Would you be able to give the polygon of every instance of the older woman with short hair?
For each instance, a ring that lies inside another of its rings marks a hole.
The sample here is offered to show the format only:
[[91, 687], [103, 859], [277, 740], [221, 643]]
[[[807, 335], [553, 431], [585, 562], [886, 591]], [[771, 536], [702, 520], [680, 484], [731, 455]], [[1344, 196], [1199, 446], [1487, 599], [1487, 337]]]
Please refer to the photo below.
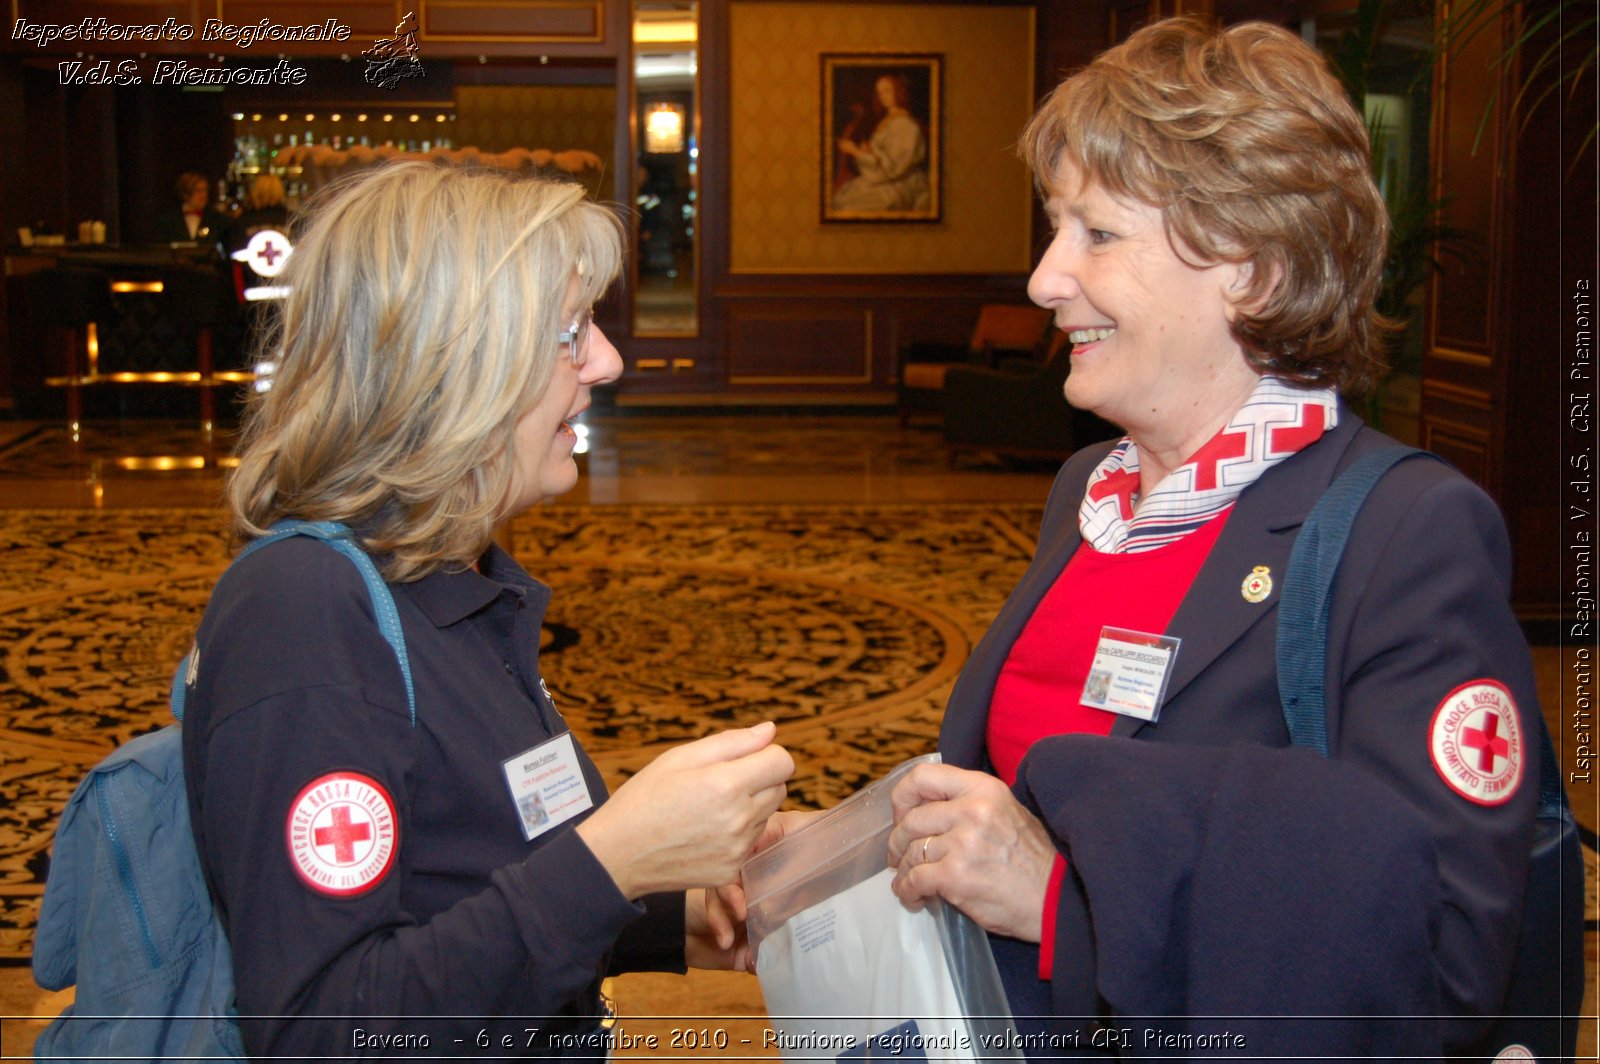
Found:
[[622, 358], [593, 319], [593, 306], [620, 272], [620, 223], [572, 183], [418, 162], [372, 168], [323, 193], [281, 278], [291, 288], [269, 350], [277, 363], [271, 390], [252, 403], [228, 497], [237, 536], [248, 543], [287, 519], [343, 523], [375, 561], [392, 595], [409, 662], [410, 686], [378, 625], [360, 572], [332, 549], [307, 537], [274, 541], [237, 562], [218, 584], [197, 636], [184, 738], [186, 780], [199, 854], [233, 953], [245, 1048], [253, 1056], [341, 1057], [392, 1044], [449, 1055], [608, 1056], [598, 985], [610, 971], [742, 966], [743, 948], [731, 915], [703, 888], [731, 882], [794, 767], [769, 724], [723, 732], [664, 752], [612, 795], [566, 724], [539, 667], [540, 625], [551, 594], [493, 541], [496, 525], [577, 483], [572, 422], [588, 407], [592, 389], [620, 375]]
[[[1389, 227], [1371, 175], [1365, 127], [1320, 56], [1291, 33], [1260, 23], [1217, 30], [1192, 19], [1152, 24], [1063, 83], [1030, 121], [1020, 149], [1040, 184], [1054, 233], [1028, 288], [1074, 342], [1067, 400], [1123, 427], [1126, 437], [1072, 456], [1048, 500], [1035, 559], [957, 681], [940, 737], [945, 764], [921, 767], [899, 786], [890, 855], [903, 899], [947, 898], [989, 929], [1015, 1014], [1043, 1057], [1077, 1048], [1359, 1057], [1465, 1052], [1501, 1003], [1516, 935], [1536, 797], [1539, 711], [1527, 647], [1507, 601], [1511, 558], [1501, 517], [1482, 491], [1440, 462], [1404, 462], [1382, 479], [1358, 517], [1335, 582], [1326, 641], [1329, 760], [1291, 746], [1276, 683], [1275, 628], [1287, 560], [1301, 522], [1341, 469], [1387, 442], [1346, 405], [1382, 372], [1385, 323], [1375, 309]], [[1476, 733], [1447, 731], [1464, 712]]]

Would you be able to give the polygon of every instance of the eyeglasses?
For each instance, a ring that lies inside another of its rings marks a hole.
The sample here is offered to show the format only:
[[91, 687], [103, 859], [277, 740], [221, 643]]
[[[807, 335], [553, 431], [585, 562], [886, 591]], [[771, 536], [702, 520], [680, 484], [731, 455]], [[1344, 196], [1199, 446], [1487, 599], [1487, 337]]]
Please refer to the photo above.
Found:
[[568, 354], [574, 367], [583, 367], [586, 358], [588, 343], [593, 324], [594, 310], [590, 307], [558, 334], [558, 342], [566, 346]]

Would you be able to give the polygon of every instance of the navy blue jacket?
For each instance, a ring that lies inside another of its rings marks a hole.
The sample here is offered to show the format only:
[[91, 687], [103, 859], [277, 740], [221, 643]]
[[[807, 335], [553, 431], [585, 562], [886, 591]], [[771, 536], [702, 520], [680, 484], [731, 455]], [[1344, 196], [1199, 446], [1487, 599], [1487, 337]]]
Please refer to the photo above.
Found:
[[[1101, 762], [1086, 737], [1043, 739], [1023, 761], [1016, 790], [1053, 830], [1071, 868], [1059, 907], [1052, 981], [1036, 979], [1037, 949], [998, 938], [994, 948], [1018, 1014], [1138, 1016], [1164, 1004], [1227, 1001], [1258, 1014], [1295, 1015], [1320, 994], [1328, 1012], [1357, 1011], [1362, 1017], [1438, 1008], [1443, 1026], [1392, 1031], [1391, 1049], [1441, 1037], [1446, 1046], [1469, 1045], [1501, 1000], [1516, 936], [1537, 787], [1537, 759], [1524, 752], [1523, 779], [1510, 799], [1492, 806], [1472, 802], [1445, 783], [1430, 754], [1431, 719], [1447, 695], [1469, 680], [1492, 679], [1510, 690], [1524, 722], [1540, 712], [1526, 643], [1509, 606], [1510, 553], [1501, 516], [1483, 491], [1439, 462], [1410, 462], [1397, 467], [1375, 488], [1353, 530], [1333, 591], [1327, 650], [1326, 696], [1332, 765], [1290, 746], [1276, 688], [1275, 641], [1279, 586], [1260, 604], [1245, 600], [1240, 585], [1256, 566], [1266, 566], [1280, 585], [1299, 526], [1336, 474], [1358, 454], [1388, 441], [1344, 408], [1338, 427], [1246, 488], [1166, 633], [1182, 640], [1157, 725], [1119, 716]], [[988, 769], [984, 741], [990, 697], [1011, 646], [1080, 543], [1077, 515], [1084, 484], [1110, 445], [1080, 451], [1061, 470], [1047, 505], [1035, 559], [967, 664], [952, 694], [941, 734], [940, 750], [951, 764]], [[1291, 901], [1343, 897], [1352, 904], [1329, 906], [1320, 933], [1356, 943], [1343, 959], [1362, 971], [1322, 967], [1285, 937]], [[1283, 1051], [1365, 1054], [1375, 1034], [1322, 1023], [1275, 1024]], [[1298, 817], [1279, 821], [1278, 857], [1246, 823], [1230, 856], [1227, 826], [1251, 814], [1252, 802], [1276, 815], [1292, 804]], [[1232, 877], [1207, 881], [1250, 905], [1206, 895], [1180, 873], [1203, 849], [1206, 860], [1237, 863]], [[1201, 973], [1150, 964], [1152, 957], [1196, 949], [1168, 938], [1203, 934], [1211, 947]], [[1181, 908], [1211, 926], [1177, 926], [1158, 936], [1114, 917], [1143, 911], [1162, 921]], [[1409, 931], [1369, 921], [1375, 888], [1413, 916]], [[1426, 876], [1397, 869], [1394, 840], [1425, 847]], [[1256, 783], [1253, 800], [1215, 773], [1224, 762]], [[1336, 849], [1337, 861], [1309, 860], [1303, 844], [1311, 836]], [[1125, 832], [1123, 845], [1089, 841], [1097, 822]], [[1214, 983], [1232, 978], [1257, 993], [1222, 994]], [[1249, 1052], [1272, 1052], [1258, 1037]], [[1150, 989], [1147, 978], [1178, 981]], [[1236, 801], [1203, 804], [1220, 793]], [[1152, 854], [1166, 871], [1152, 875]], [[1362, 813], [1347, 817], [1347, 798]]]

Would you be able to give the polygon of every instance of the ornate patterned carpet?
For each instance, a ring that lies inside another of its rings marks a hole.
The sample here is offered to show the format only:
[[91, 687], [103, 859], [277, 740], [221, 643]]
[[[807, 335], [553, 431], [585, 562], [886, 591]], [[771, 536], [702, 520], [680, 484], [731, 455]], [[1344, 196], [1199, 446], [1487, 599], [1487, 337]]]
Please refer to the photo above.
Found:
[[[716, 728], [774, 719], [799, 765], [790, 795], [799, 805], [830, 805], [902, 759], [932, 749], [945, 696], [957, 670], [1027, 563], [1037, 530], [1038, 509], [1025, 505], [834, 506], [551, 506], [526, 515], [514, 525], [514, 554], [556, 592], [543, 635], [546, 676], [559, 706], [614, 784], [669, 745]], [[116, 744], [167, 722], [166, 685], [228, 555], [221, 517], [213, 509], [104, 511], [0, 510], [0, 964], [22, 964], [29, 956], [54, 821], [82, 773]]]

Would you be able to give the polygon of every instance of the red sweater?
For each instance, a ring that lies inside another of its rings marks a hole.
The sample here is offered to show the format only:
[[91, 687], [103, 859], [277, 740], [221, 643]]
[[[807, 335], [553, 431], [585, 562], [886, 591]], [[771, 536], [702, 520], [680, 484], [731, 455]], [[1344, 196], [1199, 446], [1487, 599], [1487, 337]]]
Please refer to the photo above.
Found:
[[[1123, 554], [1102, 554], [1085, 543], [1074, 554], [1013, 645], [995, 685], [987, 726], [987, 752], [998, 776], [1009, 786], [1014, 784], [1020, 761], [1034, 742], [1051, 735], [1077, 733], [1108, 734], [1116, 714], [1082, 705], [1080, 700], [1101, 634], [1106, 626], [1153, 634], [1163, 634], [1220, 535], [1228, 510], [1180, 540], [1155, 550]], [[1040, 978], [1049, 978], [1053, 963], [1054, 913], [1065, 862], [1058, 857], [1045, 900], [1040, 965]]]

